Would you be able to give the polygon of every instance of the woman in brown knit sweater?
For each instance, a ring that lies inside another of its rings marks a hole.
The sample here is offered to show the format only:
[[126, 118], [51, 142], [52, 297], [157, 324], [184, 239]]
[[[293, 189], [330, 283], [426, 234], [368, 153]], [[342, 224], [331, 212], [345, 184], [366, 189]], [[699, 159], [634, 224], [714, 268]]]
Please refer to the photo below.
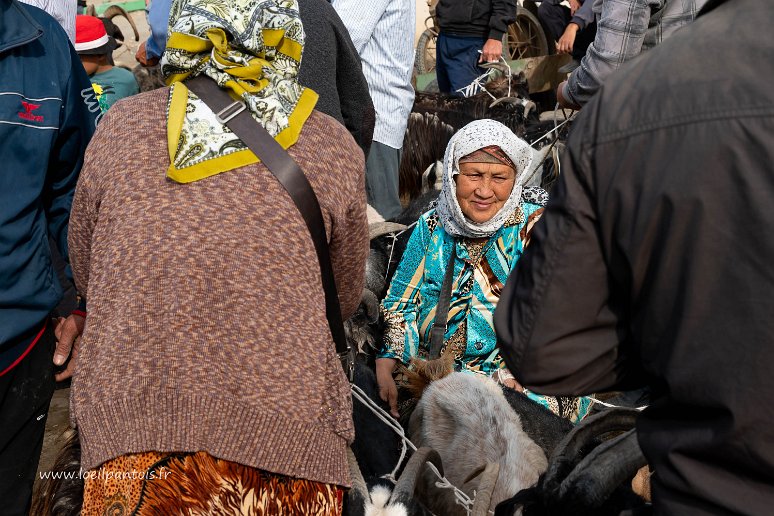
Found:
[[349, 389], [329, 332], [317, 258], [304, 221], [276, 179], [181, 81], [203, 73], [243, 100], [251, 113], [288, 151], [306, 173], [323, 211], [344, 318], [353, 313], [359, 302], [368, 247], [362, 152], [344, 127], [330, 117], [313, 110], [317, 95], [294, 81], [304, 41], [295, 0], [253, 1], [182, 0], [174, 4], [163, 68], [171, 87], [135, 96], [117, 103], [102, 121], [88, 150], [72, 209], [69, 239], [73, 270], [79, 291], [87, 297], [89, 310], [72, 389], [72, 417], [80, 432], [85, 483], [84, 515], [123, 510], [128, 514], [339, 514], [342, 487], [349, 484], [345, 449], [353, 437]]

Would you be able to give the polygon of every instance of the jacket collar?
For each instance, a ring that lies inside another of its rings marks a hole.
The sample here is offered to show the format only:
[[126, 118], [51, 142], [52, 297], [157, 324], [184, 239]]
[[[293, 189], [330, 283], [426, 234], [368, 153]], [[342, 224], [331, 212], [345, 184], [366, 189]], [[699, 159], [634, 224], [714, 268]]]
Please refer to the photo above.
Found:
[[43, 28], [18, 4], [17, 0], [0, 0], [0, 54], [14, 48], [21, 46], [40, 38], [43, 34]]

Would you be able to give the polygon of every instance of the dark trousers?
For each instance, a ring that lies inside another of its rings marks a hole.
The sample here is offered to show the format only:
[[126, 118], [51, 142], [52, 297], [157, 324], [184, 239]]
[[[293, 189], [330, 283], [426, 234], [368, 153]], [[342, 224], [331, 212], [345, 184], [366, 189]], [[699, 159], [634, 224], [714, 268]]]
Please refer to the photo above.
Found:
[[[27, 515], [29, 511], [33, 486], [41, 453], [49, 405], [55, 388], [53, 357], [55, 341], [53, 328], [50, 323], [37, 343], [15, 367], [0, 377], [0, 515], [5, 516]], [[32, 340], [38, 332], [24, 338]]]
[[487, 70], [477, 65], [481, 56], [480, 51], [486, 41], [486, 38], [454, 36], [441, 32], [437, 38], [436, 55], [436, 74], [439, 92], [460, 96], [457, 90], [467, 87], [471, 82]]
[[366, 163], [366, 190], [368, 202], [385, 220], [393, 219], [401, 213], [402, 209], [399, 196], [399, 167], [401, 156], [401, 149], [397, 149], [373, 140]]
[[[569, 8], [563, 5], [557, 4], [553, 4], [547, 1], [543, 1], [538, 7], [538, 16], [548, 38], [557, 42], [564, 32], [572, 17]], [[596, 23], [592, 23], [582, 30], [578, 31], [573, 47], [572, 56], [574, 60], [580, 61], [586, 53], [588, 47], [594, 40], [596, 32]]]

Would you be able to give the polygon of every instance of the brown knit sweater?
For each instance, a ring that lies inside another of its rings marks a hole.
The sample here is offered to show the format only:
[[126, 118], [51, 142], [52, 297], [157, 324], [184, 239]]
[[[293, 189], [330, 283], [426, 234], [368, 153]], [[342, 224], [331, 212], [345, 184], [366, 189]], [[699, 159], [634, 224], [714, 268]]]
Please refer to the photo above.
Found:
[[[88, 149], [73, 204], [69, 233], [70, 256], [77, 288], [88, 298], [88, 314], [72, 389], [72, 419], [80, 429], [83, 468], [90, 469], [122, 454], [146, 451], [205, 451], [215, 456], [272, 472], [322, 482], [349, 485], [345, 448], [353, 437], [349, 389], [327, 326], [318, 261], [307, 228], [286, 192], [262, 164], [251, 165], [188, 184], [177, 184], [164, 176], [169, 163], [165, 120], [167, 88], [128, 98], [114, 105], [102, 121]], [[363, 154], [345, 128], [329, 116], [314, 111], [289, 154], [301, 165], [319, 199], [324, 215], [344, 318], [354, 313], [361, 296], [368, 245]]]

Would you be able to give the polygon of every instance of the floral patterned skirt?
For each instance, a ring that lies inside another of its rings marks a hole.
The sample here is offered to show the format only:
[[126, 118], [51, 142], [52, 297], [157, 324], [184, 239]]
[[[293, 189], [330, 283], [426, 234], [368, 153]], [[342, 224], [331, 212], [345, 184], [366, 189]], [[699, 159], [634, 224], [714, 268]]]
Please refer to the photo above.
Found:
[[340, 516], [342, 512], [343, 490], [337, 486], [279, 475], [213, 457], [205, 452], [189, 453], [171, 453], [148, 452], [121, 456], [105, 463], [98, 468], [84, 473], [85, 485], [82, 516], [164, 516], [245, 515], [254, 516], [287, 515]]

